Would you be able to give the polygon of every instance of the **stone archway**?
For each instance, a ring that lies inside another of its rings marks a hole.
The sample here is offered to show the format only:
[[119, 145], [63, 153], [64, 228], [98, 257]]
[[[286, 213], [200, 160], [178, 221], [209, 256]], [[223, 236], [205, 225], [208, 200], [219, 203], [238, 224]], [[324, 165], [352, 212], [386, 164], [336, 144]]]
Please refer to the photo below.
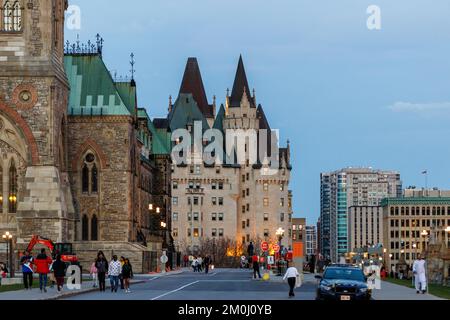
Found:
[[[25, 186], [25, 176], [27, 167], [28, 151], [27, 143], [16, 126], [7, 118], [0, 113], [0, 177], [0, 189], [1, 199], [0, 203], [1, 207], [0, 223], [10, 228], [12, 226], [17, 227], [15, 216], [17, 209], [12, 209], [11, 205], [11, 201], [16, 202], [16, 208], [23, 198], [23, 193]], [[11, 173], [11, 169], [14, 165], [14, 172], [15, 176], [12, 180]], [[15, 187], [11, 186], [14, 180]], [[12, 190], [11, 188], [17, 189]]]

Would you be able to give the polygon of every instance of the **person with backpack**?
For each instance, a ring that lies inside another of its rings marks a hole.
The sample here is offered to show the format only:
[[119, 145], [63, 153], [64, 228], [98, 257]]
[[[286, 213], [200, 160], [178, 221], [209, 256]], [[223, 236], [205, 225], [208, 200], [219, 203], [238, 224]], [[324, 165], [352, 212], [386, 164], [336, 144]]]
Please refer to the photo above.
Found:
[[126, 293], [131, 293], [130, 286], [130, 280], [133, 276], [133, 272], [132, 267], [130, 263], [129, 259], [125, 259], [122, 268], [122, 275], [124, 284], [125, 292]]
[[58, 292], [61, 292], [63, 288], [66, 271], [67, 268], [66, 263], [61, 260], [61, 256], [62, 255], [58, 254], [55, 261], [54, 261], [52, 266], [54, 275], [56, 280], [57, 288]]
[[50, 257], [46, 255], [46, 250], [42, 249], [40, 254], [38, 255], [34, 261], [34, 263], [36, 267], [36, 271], [39, 275], [39, 286], [41, 293], [43, 292], [47, 292], [46, 286], [47, 288], [48, 275], [50, 272], [50, 268], [49, 268], [53, 261]]

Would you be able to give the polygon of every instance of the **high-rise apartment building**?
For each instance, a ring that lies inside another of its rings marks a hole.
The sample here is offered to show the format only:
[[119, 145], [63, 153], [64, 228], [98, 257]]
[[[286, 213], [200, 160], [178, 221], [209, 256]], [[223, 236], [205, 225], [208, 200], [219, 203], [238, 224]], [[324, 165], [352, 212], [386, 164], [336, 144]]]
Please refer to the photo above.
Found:
[[320, 232], [321, 252], [325, 257], [330, 257], [332, 261], [338, 261], [340, 257], [351, 251], [350, 234], [350, 207], [359, 206], [379, 206], [383, 198], [400, 196], [402, 192], [402, 184], [399, 172], [375, 170], [371, 168], [347, 168], [334, 172], [321, 174], [321, 215], [320, 220], [321, 228]]

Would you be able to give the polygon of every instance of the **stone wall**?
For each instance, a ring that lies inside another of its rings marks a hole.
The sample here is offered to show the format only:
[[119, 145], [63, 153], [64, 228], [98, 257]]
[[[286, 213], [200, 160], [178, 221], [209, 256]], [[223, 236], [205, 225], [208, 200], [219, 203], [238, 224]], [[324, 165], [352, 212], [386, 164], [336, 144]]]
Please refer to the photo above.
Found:
[[[70, 143], [68, 147], [68, 156], [71, 160], [69, 172], [72, 191], [76, 206], [78, 226], [77, 240], [81, 240], [81, 217], [85, 214], [91, 218], [94, 214], [98, 217], [99, 229], [99, 241], [118, 241], [125, 242], [130, 241], [132, 219], [131, 218], [131, 203], [130, 199], [132, 192], [130, 158], [131, 134], [132, 130], [131, 117], [68, 117], [68, 134], [70, 138]], [[82, 193], [81, 174], [84, 157], [88, 151], [95, 154], [99, 178], [98, 192], [90, 194]]]
[[154, 252], [153, 257], [156, 260], [162, 255], [162, 251], [161, 244], [157, 242], [153, 243], [149, 243], [147, 247], [137, 244], [125, 242], [101, 242], [74, 242], [74, 250], [80, 262], [84, 272], [89, 272], [91, 265], [95, 260], [99, 251], [103, 251], [107, 260], [110, 261], [113, 255], [117, 255], [120, 259], [121, 255], [129, 259], [135, 273], [147, 273], [157, 270], [151, 270], [150, 265], [157, 265], [157, 261], [150, 262], [151, 252]]

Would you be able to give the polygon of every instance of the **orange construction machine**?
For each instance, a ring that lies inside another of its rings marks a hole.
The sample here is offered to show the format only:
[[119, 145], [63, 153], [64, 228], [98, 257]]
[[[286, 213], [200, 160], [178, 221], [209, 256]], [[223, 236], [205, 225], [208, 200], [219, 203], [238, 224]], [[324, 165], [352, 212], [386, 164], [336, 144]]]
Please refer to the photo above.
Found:
[[42, 237], [38, 235], [33, 235], [31, 240], [27, 247], [27, 251], [31, 253], [33, 249], [36, 244], [40, 244], [46, 246], [50, 251], [54, 260], [59, 253], [63, 262], [74, 265], [78, 265], [79, 263], [77, 256], [73, 252], [71, 243], [58, 243], [54, 244], [52, 240]]

